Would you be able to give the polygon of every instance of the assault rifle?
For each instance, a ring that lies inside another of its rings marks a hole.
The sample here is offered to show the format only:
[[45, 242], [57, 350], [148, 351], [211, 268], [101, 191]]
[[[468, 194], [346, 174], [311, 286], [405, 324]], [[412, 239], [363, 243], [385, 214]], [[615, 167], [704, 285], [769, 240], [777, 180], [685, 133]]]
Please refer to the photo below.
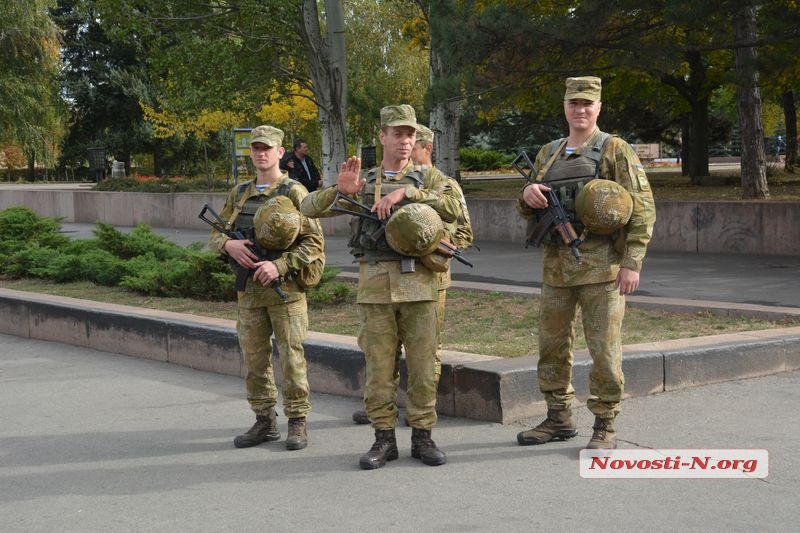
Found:
[[[377, 222], [380, 226], [369, 236], [374, 244], [381, 238], [385, 237], [385, 227], [386, 221], [381, 219], [371, 211], [371, 207], [337, 191], [336, 197], [330, 208], [331, 211], [339, 212], [360, 217]], [[461, 250], [456, 247], [447, 241], [443, 239], [439, 243], [437, 249], [433, 252], [449, 258], [453, 258], [470, 267], [475, 266], [461, 255]], [[414, 272], [414, 262], [413, 258], [406, 256], [401, 256], [401, 272], [405, 273], [410, 272]], [[344, 208], [338, 205], [339, 200], [343, 200], [352, 204], [361, 210], [352, 210]]]
[[[540, 191], [545, 195], [548, 205], [545, 209], [545, 213], [527, 237], [527, 243], [539, 247], [551, 229], [555, 229], [565, 244], [569, 246], [578, 263], [582, 262], [581, 256], [578, 247], [582, 242], [571, 222], [569, 216], [561, 204], [556, 193], [552, 189]], [[526, 152], [522, 151], [511, 164], [529, 183], [534, 183], [533, 164]], [[520, 165], [523, 161], [525, 166]]]
[[[227, 228], [225, 223], [217, 213], [206, 203], [202, 209], [198, 217], [216, 230], [224, 234], [232, 239], [254, 241], [254, 235], [247, 236], [241, 231]], [[247, 281], [254, 273], [256, 269], [249, 269], [240, 265], [231, 259], [231, 263], [236, 269], [236, 276], [235, 287], [237, 291], [244, 291], [246, 287]], [[272, 288], [283, 302], [287, 301], [287, 296], [281, 287], [281, 280], [278, 278], [270, 283], [269, 287]], [[259, 261], [267, 259], [266, 254], [258, 247], [250, 245], [246, 247], [257, 256]], [[206, 212], [210, 213], [213, 218], [213, 220], [206, 216]]]

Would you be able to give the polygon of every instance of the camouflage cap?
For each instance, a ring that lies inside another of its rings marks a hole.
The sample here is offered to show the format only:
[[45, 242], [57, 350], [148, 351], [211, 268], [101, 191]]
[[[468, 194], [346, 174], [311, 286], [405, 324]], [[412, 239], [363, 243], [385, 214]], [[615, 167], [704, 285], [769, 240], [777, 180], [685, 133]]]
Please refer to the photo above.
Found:
[[431, 143], [433, 143], [434, 136], [434, 132], [432, 130], [421, 124], [418, 124], [417, 127], [416, 141], [425, 141]]
[[572, 77], [566, 79], [566, 90], [564, 100], [586, 100], [594, 102], [601, 100], [601, 78], [590, 76]]
[[391, 127], [402, 126], [408, 126], [417, 129], [418, 125], [416, 121], [416, 117], [414, 109], [410, 105], [403, 104], [397, 105], [387, 106], [381, 109], [380, 113], [381, 123], [381, 127], [387, 126]]
[[251, 145], [258, 142], [265, 144], [270, 147], [281, 146], [284, 138], [284, 132], [277, 128], [266, 125], [262, 125], [255, 128], [251, 131], [250, 140]]

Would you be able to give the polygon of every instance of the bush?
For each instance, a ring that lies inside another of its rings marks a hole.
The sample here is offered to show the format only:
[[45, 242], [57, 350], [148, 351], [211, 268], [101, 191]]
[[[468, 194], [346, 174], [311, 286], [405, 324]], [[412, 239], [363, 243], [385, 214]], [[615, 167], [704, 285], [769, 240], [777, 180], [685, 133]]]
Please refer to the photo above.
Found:
[[68, 243], [71, 239], [60, 233], [60, 224], [58, 220], [53, 218], [41, 217], [28, 207], [18, 206], [0, 211], [0, 259], [4, 259], [15, 252], [30, 247], [37, 247], [58, 248]]
[[[11, 208], [0, 212], [0, 273], [13, 277], [34, 277], [60, 282], [87, 281], [106, 286], [119, 286], [141, 294], [162, 297], [181, 297], [202, 300], [232, 301], [236, 299], [234, 272], [218, 253], [204, 250], [201, 242], [184, 248], [155, 233], [145, 224], [139, 224], [131, 232], [126, 234], [105, 223], [99, 223], [94, 232], [96, 238], [74, 241], [59, 233], [61, 224], [56, 220], [38, 216], [28, 208]], [[341, 300], [349, 295], [350, 289], [347, 285], [330, 283], [339, 270], [326, 267], [319, 285], [308, 293], [309, 301], [329, 302]]]
[[476, 171], [495, 170], [509, 167], [514, 158], [506, 155], [500, 152], [476, 148], [467, 147], [459, 149], [460, 161], [461, 170]]

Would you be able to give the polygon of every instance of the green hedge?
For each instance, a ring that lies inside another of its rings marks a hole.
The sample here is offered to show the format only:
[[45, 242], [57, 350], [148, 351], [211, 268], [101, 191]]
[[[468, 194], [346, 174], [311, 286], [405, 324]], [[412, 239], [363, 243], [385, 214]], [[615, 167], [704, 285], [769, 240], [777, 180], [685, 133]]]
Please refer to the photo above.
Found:
[[[231, 301], [237, 299], [234, 287], [235, 275], [218, 253], [203, 249], [202, 242], [182, 247], [153, 232], [146, 224], [140, 223], [129, 233], [123, 233], [110, 225], [98, 222], [94, 239], [73, 240], [60, 233], [60, 224], [57, 219], [41, 217], [27, 207], [15, 207], [0, 211], [0, 275], [15, 278], [38, 278], [61, 282], [89, 281], [104, 286], [118, 286], [141, 294], [162, 297], [179, 297], [207, 300]], [[349, 285], [331, 282], [339, 271], [326, 267], [320, 286], [307, 292], [309, 302], [328, 302], [348, 298], [351, 290]]]
[[509, 167], [514, 157], [495, 151], [468, 147], [459, 149], [460, 165], [460, 169], [468, 171], [479, 171], [496, 170]]

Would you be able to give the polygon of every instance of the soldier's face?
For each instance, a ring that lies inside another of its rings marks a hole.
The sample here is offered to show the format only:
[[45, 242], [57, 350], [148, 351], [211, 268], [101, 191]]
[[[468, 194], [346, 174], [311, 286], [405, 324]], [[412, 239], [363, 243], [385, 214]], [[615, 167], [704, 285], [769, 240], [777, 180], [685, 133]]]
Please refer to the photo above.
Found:
[[578, 99], [573, 100], [568, 100], [564, 102], [564, 107], [565, 115], [571, 131], [594, 131], [601, 107], [601, 101], [593, 101]]
[[412, 149], [411, 158], [415, 165], [431, 165], [431, 151], [427, 148], [432, 145], [430, 145], [425, 141], [417, 141]]
[[416, 141], [416, 129], [408, 126], [390, 126], [382, 129], [380, 133], [380, 141], [384, 148], [384, 157], [394, 161], [407, 160], [410, 158], [412, 150]]
[[284, 147], [276, 146], [271, 147], [263, 143], [257, 142], [250, 145], [250, 157], [255, 168], [260, 171], [268, 170], [277, 165], [285, 152]]

